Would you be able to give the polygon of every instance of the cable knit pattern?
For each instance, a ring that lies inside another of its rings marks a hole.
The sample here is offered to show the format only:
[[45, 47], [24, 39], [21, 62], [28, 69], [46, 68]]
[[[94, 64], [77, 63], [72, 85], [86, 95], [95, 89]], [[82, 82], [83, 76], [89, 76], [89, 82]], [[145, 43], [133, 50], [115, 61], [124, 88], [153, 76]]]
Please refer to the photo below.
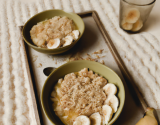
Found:
[[149, 106], [156, 108], [160, 108], [160, 97], [159, 99], [160, 91], [160, 43], [156, 37], [146, 32], [141, 33], [133, 35], [129, 35], [121, 29], [119, 27], [118, 14], [119, 16], [119, 1], [115, 0], [34, 0], [34, 2], [23, 2], [23, 0], [1, 0], [0, 11], [0, 125], [34, 125], [32, 114], [33, 114], [31, 97], [28, 82], [27, 76], [24, 64], [24, 59], [21, 46], [20, 39], [20, 33], [18, 29], [18, 25], [23, 25], [30, 17], [41, 11], [49, 9], [63, 9], [64, 11], [77, 13], [89, 10], [96, 10], [99, 15], [101, 20], [112, 39], [125, 64], [136, 82], [136, 84]]

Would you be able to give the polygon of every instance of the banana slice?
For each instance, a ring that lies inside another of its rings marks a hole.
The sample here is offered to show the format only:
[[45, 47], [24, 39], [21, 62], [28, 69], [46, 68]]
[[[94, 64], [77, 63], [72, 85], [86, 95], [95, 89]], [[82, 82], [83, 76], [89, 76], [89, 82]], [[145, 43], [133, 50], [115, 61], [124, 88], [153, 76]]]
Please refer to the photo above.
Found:
[[52, 102], [55, 102], [59, 100], [56, 98], [50, 97], [52, 98], [50, 98]]
[[133, 25], [133, 29], [132, 27], [131, 31], [137, 31], [141, 29], [143, 27], [143, 23], [141, 19], [140, 19], [135, 23]]
[[51, 92], [51, 97], [56, 97], [56, 92], [54, 91]]
[[61, 91], [60, 87], [55, 87], [56, 93], [59, 97], [61, 95]]
[[58, 38], [54, 39], [49, 40], [48, 45], [47, 43], [47, 48], [50, 49], [58, 48], [60, 45], [60, 39]]
[[107, 123], [111, 120], [113, 113], [112, 108], [108, 105], [103, 105], [102, 107], [103, 119], [103, 123], [104, 125], [107, 124], [109, 124]]
[[67, 36], [63, 39], [65, 43], [64, 42], [63, 47], [71, 44], [73, 40], [73, 37], [71, 36]]
[[139, 19], [140, 15], [140, 13], [138, 9], [136, 8], [130, 8], [126, 10], [125, 15], [125, 21], [128, 23], [134, 23]]
[[81, 115], [82, 116], [78, 116], [75, 120], [73, 124], [74, 125], [90, 125], [90, 120], [87, 116]]
[[62, 118], [66, 120], [68, 117], [69, 116], [63, 116]]
[[110, 106], [112, 109], [114, 114], [116, 112], [119, 104], [118, 98], [114, 95], [110, 95], [105, 101], [104, 104], [106, 104]]
[[91, 123], [93, 125], [101, 125], [101, 114], [100, 116], [99, 112], [95, 113], [94, 113], [89, 117], [91, 121]]
[[110, 83], [106, 84], [103, 88], [103, 90], [104, 90], [106, 95], [108, 96], [111, 95], [115, 95], [117, 92], [117, 88], [114, 84]]
[[124, 30], [131, 30], [133, 28], [133, 24], [131, 23], [129, 23], [124, 20], [123, 19], [121, 25]]
[[72, 33], [75, 41], [76, 40], [78, 39], [80, 32], [79, 34], [79, 30], [73, 30]]

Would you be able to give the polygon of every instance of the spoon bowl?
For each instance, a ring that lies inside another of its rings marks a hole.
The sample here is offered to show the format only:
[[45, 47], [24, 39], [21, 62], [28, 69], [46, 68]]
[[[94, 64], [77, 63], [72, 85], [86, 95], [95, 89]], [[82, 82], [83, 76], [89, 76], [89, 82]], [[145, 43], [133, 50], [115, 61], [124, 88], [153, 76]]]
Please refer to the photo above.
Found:
[[55, 67], [47, 67], [43, 69], [43, 71], [44, 75], [49, 76], [52, 71], [56, 69]]

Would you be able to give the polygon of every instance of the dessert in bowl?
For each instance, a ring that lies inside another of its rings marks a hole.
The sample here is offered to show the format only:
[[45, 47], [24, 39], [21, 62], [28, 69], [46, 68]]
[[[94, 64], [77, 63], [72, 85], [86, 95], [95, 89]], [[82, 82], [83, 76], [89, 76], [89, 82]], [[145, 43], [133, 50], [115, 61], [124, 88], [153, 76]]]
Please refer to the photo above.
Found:
[[[85, 122], [92, 125], [94, 122], [99, 122], [99, 124], [107, 124], [109, 125], [114, 123], [120, 114], [123, 108], [125, 97], [125, 92], [123, 84], [121, 80], [116, 73], [109, 68], [99, 63], [90, 61], [75, 61], [73, 62], [67, 63], [53, 71], [47, 79], [43, 87], [41, 98], [41, 102], [44, 110], [47, 116], [53, 124], [66, 124], [71, 125], [71, 124], [75, 125], [82, 121], [87, 121]], [[114, 97], [114, 104], [109, 100]], [[79, 101], [74, 101], [73, 96], [77, 100]], [[112, 91], [108, 91], [110, 87]], [[99, 119], [99, 121], [95, 121], [95, 119]], [[84, 90], [86, 92], [80, 92]], [[90, 74], [91, 76], [86, 76]], [[76, 87], [78, 89], [75, 91]], [[107, 115], [106, 113], [107, 110]]]
[[83, 34], [85, 28], [84, 23], [81, 17], [74, 13], [68, 13], [61, 10], [48, 10], [37, 14], [29, 19], [26, 23], [23, 28], [22, 34], [25, 41], [28, 45], [37, 51], [47, 54], [59, 54], [67, 51], [73, 47], [76, 44]]

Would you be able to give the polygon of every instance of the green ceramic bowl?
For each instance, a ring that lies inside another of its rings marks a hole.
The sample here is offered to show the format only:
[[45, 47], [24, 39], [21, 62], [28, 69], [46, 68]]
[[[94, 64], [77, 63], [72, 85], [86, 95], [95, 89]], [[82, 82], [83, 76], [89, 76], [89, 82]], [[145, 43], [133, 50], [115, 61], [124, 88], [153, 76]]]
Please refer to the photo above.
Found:
[[[70, 49], [76, 44], [83, 34], [84, 32], [85, 26], [83, 21], [81, 17], [74, 13], [69, 13], [65, 12], [62, 10], [48, 10], [37, 14], [29, 19], [26, 23], [23, 28], [22, 34], [25, 41], [28, 45], [37, 51], [42, 53], [49, 54], [59, 54], [65, 52]], [[30, 32], [31, 28], [39, 22], [43, 21], [47, 19], [49, 19], [55, 16], [62, 16], [60, 17], [66, 16], [73, 20], [76, 25], [77, 29], [80, 31], [80, 35], [78, 39], [71, 44], [67, 46], [61, 48], [51, 49], [42, 48], [38, 47], [35, 45], [33, 43], [30, 36]]]
[[56, 83], [57, 83], [58, 79], [62, 78], [67, 74], [73, 72], [77, 72], [84, 68], [88, 68], [98, 74], [104, 77], [108, 80], [108, 82], [114, 83], [117, 86], [118, 90], [117, 94], [119, 101], [119, 106], [117, 111], [108, 125], [110, 125], [114, 123], [119, 116], [123, 108], [125, 99], [125, 92], [123, 84], [121, 80], [117, 74], [112, 70], [106, 66], [96, 62], [90, 61], [81, 60], [79, 61], [75, 61], [67, 63], [61, 66], [52, 72], [49, 76], [45, 82], [42, 90], [41, 99], [42, 106], [45, 113], [49, 120], [55, 125], [59, 125], [63, 124], [55, 114], [53, 110], [52, 109], [50, 98], [51, 92]]

